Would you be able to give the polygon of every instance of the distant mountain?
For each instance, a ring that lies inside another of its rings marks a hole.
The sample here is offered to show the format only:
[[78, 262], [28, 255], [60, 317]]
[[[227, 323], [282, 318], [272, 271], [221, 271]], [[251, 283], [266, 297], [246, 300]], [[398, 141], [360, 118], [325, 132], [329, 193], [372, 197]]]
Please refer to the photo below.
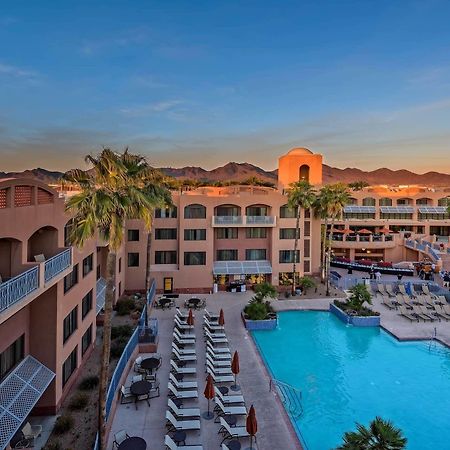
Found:
[[[436, 172], [428, 172], [424, 174], [417, 174], [407, 170], [393, 170], [382, 168], [371, 171], [365, 171], [355, 168], [341, 169], [323, 165], [323, 177], [324, 183], [361, 181], [365, 181], [371, 184], [386, 184], [391, 185], [414, 184], [437, 186], [450, 186], [450, 175]], [[196, 179], [200, 181], [242, 181], [252, 177], [256, 177], [265, 181], [276, 182], [277, 178], [277, 170], [267, 171], [249, 163], [239, 163], [231, 162], [209, 171], [199, 167], [191, 166], [180, 168], [160, 168], [167, 175], [175, 178], [188, 179]], [[54, 183], [60, 179], [62, 172], [45, 170], [40, 168], [18, 172], [0, 172], [0, 178], [35, 178], [46, 183]]]

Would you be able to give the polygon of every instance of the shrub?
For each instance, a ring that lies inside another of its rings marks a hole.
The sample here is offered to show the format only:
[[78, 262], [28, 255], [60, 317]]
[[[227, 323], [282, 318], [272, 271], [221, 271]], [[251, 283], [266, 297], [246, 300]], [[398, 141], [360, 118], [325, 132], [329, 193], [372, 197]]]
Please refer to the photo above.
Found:
[[305, 276], [303, 277], [301, 277], [298, 281], [298, 286], [301, 288], [302, 292], [306, 294], [307, 290], [312, 288], [316, 287], [316, 282], [311, 277]]
[[113, 358], [119, 358], [122, 354], [125, 347], [127, 345], [128, 339], [127, 339], [123, 337], [120, 337], [115, 340], [111, 346], [111, 350], [110, 357]]
[[86, 377], [80, 382], [79, 387], [80, 390], [91, 390], [97, 387], [99, 383], [99, 377], [95, 375], [91, 375]]
[[266, 319], [268, 312], [267, 307], [268, 306], [264, 303], [252, 302], [254, 303], [251, 303], [245, 307], [244, 311], [247, 316], [249, 320], [262, 320]]
[[255, 294], [254, 299], [257, 301], [262, 302], [266, 297], [269, 298], [277, 298], [277, 291], [275, 287], [269, 283], [267, 282], [263, 282], [265, 283], [257, 284], [254, 288]]
[[117, 313], [119, 316], [123, 316], [128, 314], [135, 309], [135, 303], [134, 299], [130, 298], [122, 298], [124, 299], [119, 299], [116, 304], [115, 309]]
[[47, 443], [43, 448], [42, 450], [63, 450], [63, 448], [59, 441], [56, 441], [52, 443]]
[[89, 402], [89, 398], [86, 394], [82, 393], [77, 393], [79, 394], [74, 395], [71, 400], [69, 404], [69, 409], [73, 411], [75, 410], [79, 410], [83, 409], [87, 406]]
[[123, 325], [119, 326], [113, 326], [111, 330], [111, 339], [115, 339], [119, 337], [124, 337], [128, 339], [132, 334], [133, 330], [132, 326], [128, 325]]
[[68, 415], [60, 415], [62, 416], [58, 417], [55, 423], [53, 431], [56, 435], [60, 435], [65, 433], [71, 429], [73, 427], [74, 423], [72, 416]]

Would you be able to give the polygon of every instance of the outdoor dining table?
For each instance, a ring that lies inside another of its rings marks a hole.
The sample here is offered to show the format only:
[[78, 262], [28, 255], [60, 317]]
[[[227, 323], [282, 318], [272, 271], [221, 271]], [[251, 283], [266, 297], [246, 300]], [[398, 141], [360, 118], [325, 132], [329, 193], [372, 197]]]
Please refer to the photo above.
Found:
[[159, 367], [160, 363], [160, 359], [155, 357], [150, 357], [145, 359], [141, 361], [140, 367], [148, 372], [153, 373], [153, 370], [157, 369]]
[[227, 443], [228, 450], [240, 450], [241, 448], [241, 443], [237, 440], [232, 440]]
[[[150, 391], [152, 386], [151, 382], [144, 380], [140, 381], [138, 381], [134, 383], [130, 386], [130, 391], [135, 397], [135, 404], [137, 410], [137, 403], [140, 396], [144, 396], [145, 395], [149, 396]], [[150, 402], [148, 396], [147, 398], [147, 402], [150, 407]]]
[[146, 450], [147, 446], [146, 442], [143, 438], [139, 437], [130, 437], [126, 439], [118, 446], [118, 450]]
[[201, 299], [197, 298], [191, 298], [187, 300], [187, 306], [190, 307], [197, 307], [197, 305], [201, 303]]

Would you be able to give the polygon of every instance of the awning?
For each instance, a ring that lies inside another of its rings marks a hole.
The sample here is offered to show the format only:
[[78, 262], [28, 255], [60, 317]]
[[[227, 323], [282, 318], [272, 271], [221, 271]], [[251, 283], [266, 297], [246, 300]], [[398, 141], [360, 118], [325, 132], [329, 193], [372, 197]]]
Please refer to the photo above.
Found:
[[428, 206], [421, 206], [423, 207], [419, 207], [419, 213], [426, 214], [446, 214], [447, 212], [447, 207], [443, 206], [436, 206], [432, 207]]
[[13, 437], [47, 388], [55, 376], [53, 372], [33, 357], [29, 355], [4, 379], [0, 385], [0, 448], [4, 449]]
[[375, 214], [376, 210], [375, 206], [362, 206], [352, 205], [348, 205], [344, 207], [344, 213], [360, 213], [371, 214], [371, 213]]
[[213, 275], [239, 275], [262, 274], [272, 274], [272, 268], [270, 262], [267, 260], [260, 260], [256, 261], [217, 261], [213, 263]]
[[404, 214], [413, 214], [415, 209], [411, 206], [381, 206], [380, 209], [381, 213], [385, 213]]

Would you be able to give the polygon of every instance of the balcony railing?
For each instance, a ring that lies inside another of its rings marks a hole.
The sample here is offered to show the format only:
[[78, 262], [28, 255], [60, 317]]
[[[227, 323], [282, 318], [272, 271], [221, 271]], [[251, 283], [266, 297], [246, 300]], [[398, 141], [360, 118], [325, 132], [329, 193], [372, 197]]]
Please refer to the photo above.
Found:
[[276, 216], [213, 216], [212, 223], [213, 226], [275, 226], [276, 222]]
[[39, 266], [36, 266], [23, 273], [7, 281], [0, 284], [0, 313], [13, 305], [31, 293], [39, 288]]
[[72, 252], [71, 248], [69, 248], [45, 261], [44, 279], [46, 283], [50, 282], [53, 278], [67, 269], [71, 266], [72, 260]]

